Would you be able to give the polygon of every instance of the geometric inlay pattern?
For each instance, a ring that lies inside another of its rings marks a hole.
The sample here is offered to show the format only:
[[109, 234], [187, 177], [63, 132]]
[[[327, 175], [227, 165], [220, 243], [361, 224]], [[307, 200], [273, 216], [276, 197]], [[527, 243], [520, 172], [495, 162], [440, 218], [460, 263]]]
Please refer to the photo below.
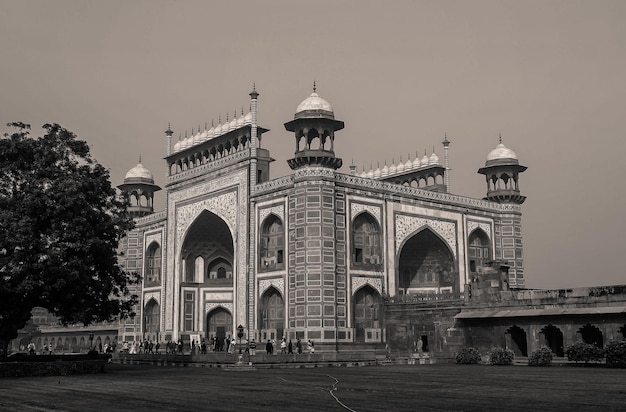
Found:
[[436, 220], [421, 217], [402, 215], [398, 214], [395, 219], [396, 241], [396, 251], [397, 253], [403, 241], [410, 235], [419, 229], [425, 226], [441, 236], [448, 244], [455, 258], [457, 253], [456, 224], [455, 222], [451, 222]]
[[206, 302], [205, 305], [205, 312], [203, 313], [207, 314], [211, 311], [219, 307], [226, 309], [231, 315], [232, 317], [233, 311], [233, 304], [228, 302]]
[[259, 280], [259, 291], [258, 296], [261, 297], [266, 290], [270, 287], [274, 287], [280, 292], [283, 297], [285, 296], [284, 289], [284, 278], [275, 278], [271, 279], [265, 279]]
[[354, 294], [358, 289], [367, 284], [374, 288], [381, 296], [383, 294], [382, 289], [382, 283], [380, 278], [363, 277], [359, 277], [353, 276], [351, 284], [352, 284], [352, 294]]
[[273, 207], [261, 209], [259, 212], [259, 224], [262, 224], [265, 219], [269, 214], [273, 214], [280, 218], [281, 219], [281, 223], [284, 223], [285, 219], [284, 218], [284, 205], [279, 205]]
[[491, 224], [486, 222], [467, 221], [467, 233], [470, 234], [477, 228], [479, 228], [483, 230], [491, 240], [492, 236], [491, 229]]
[[359, 213], [364, 211], [369, 212], [372, 216], [376, 218], [379, 225], [381, 225], [381, 208], [378, 206], [361, 204], [359, 203], [351, 202], [351, 220]]

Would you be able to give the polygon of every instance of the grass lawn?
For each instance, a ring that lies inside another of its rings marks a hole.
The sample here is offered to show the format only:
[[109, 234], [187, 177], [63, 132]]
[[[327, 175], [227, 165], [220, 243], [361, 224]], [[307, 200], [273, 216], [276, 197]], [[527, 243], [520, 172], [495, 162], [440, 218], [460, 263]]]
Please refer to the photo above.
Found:
[[440, 364], [339, 368], [326, 367], [290, 369], [269, 369], [237, 371], [199, 367], [169, 367], [109, 364], [104, 374], [79, 376], [0, 379], [0, 411], [89, 411], [159, 411], [170, 410], [193, 411], [343, 411], [535, 411], [626, 411], [626, 370], [558, 366], [543, 368]]

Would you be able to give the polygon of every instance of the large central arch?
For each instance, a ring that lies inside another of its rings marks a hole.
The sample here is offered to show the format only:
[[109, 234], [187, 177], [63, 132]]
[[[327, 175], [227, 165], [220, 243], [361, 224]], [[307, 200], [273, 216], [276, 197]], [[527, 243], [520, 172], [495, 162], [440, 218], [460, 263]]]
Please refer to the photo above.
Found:
[[408, 239], [400, 251], [398, 267], [398, 294], [432, 293], [455, 292], [459, 291], [458, 277], [456, 273], [454, 256], [447, 243], [434, 232], [428, 228], [424, 228]]

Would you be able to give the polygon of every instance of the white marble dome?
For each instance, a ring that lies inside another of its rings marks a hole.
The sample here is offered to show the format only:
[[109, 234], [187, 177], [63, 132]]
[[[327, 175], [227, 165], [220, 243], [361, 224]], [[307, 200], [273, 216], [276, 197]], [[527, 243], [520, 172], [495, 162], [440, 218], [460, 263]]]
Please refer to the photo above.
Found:
[[301, 113], [299, 112], [314, 110], [321, 110], [329, 112], [333, 112], [332, 107], [328, 101], [322, 98], [314, 91], [310, 96], [303, 101], [297, 106], [296, 113]]
[[507, 148], [504, 144], [500, 143], [487, 155], [487, 161], [490, 161], [504, 159], [509, 159], [518, 160], [516, 153], [512, 149]]
[[127, 172], [125, 176], [125, 181], [129, 179], [138, 179], [147, 180], [154, 184], [154, 179], [152, 173], [139, 162], [138, 164]]

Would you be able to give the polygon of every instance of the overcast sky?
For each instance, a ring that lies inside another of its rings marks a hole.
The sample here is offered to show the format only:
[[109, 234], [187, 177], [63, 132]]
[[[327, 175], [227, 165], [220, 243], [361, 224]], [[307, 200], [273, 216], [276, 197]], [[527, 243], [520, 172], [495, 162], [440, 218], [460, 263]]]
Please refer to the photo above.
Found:
[[[121, 184], [126, 172], [137, 164], [140, 155], [160, 186], [165, 186], [165, 131], [170, 121], [176, 137], [248, 106], [253, 81], [259, 93], [259, 124], [272, 130], [261, 141], [276, 160], [272, 167], [272, 178], [290, 173], [286, 163], [296, 145], [282, 124], [292, 119], [296, 106], [311, 93], [314, 79], [320, 95], [332, 103], [336, 116], [347, 124], [336, 136], [335, 151], [344, 161], [343, 173], [353, 160], [360, 170], [432, 151], [433, 145], [441, 159], [444, 132], [450, 139], [451, 193], [481, 198], [487, 192], [483, 176], [476, 173], [502, 134], [503, 143], [515, 151], [528, 170], [520, 176], [520, 189], [528, 197], [522, 208], [526, 287], [549, 288], [626, 284], [626, 272], [621, 258], [625, 256], [626, 207], [624, 159], [626, 155], [626, 1], [416, 1], [127, 1], [0, 1], [0, 131], [11, 120], [30, 123], [38, 135], [44, 122], [59, 123], [90, 143], [94, 157], [111, 171], [113, 184]], [[157, 192], [157, 208], [164, 208], [164, 192]]]

